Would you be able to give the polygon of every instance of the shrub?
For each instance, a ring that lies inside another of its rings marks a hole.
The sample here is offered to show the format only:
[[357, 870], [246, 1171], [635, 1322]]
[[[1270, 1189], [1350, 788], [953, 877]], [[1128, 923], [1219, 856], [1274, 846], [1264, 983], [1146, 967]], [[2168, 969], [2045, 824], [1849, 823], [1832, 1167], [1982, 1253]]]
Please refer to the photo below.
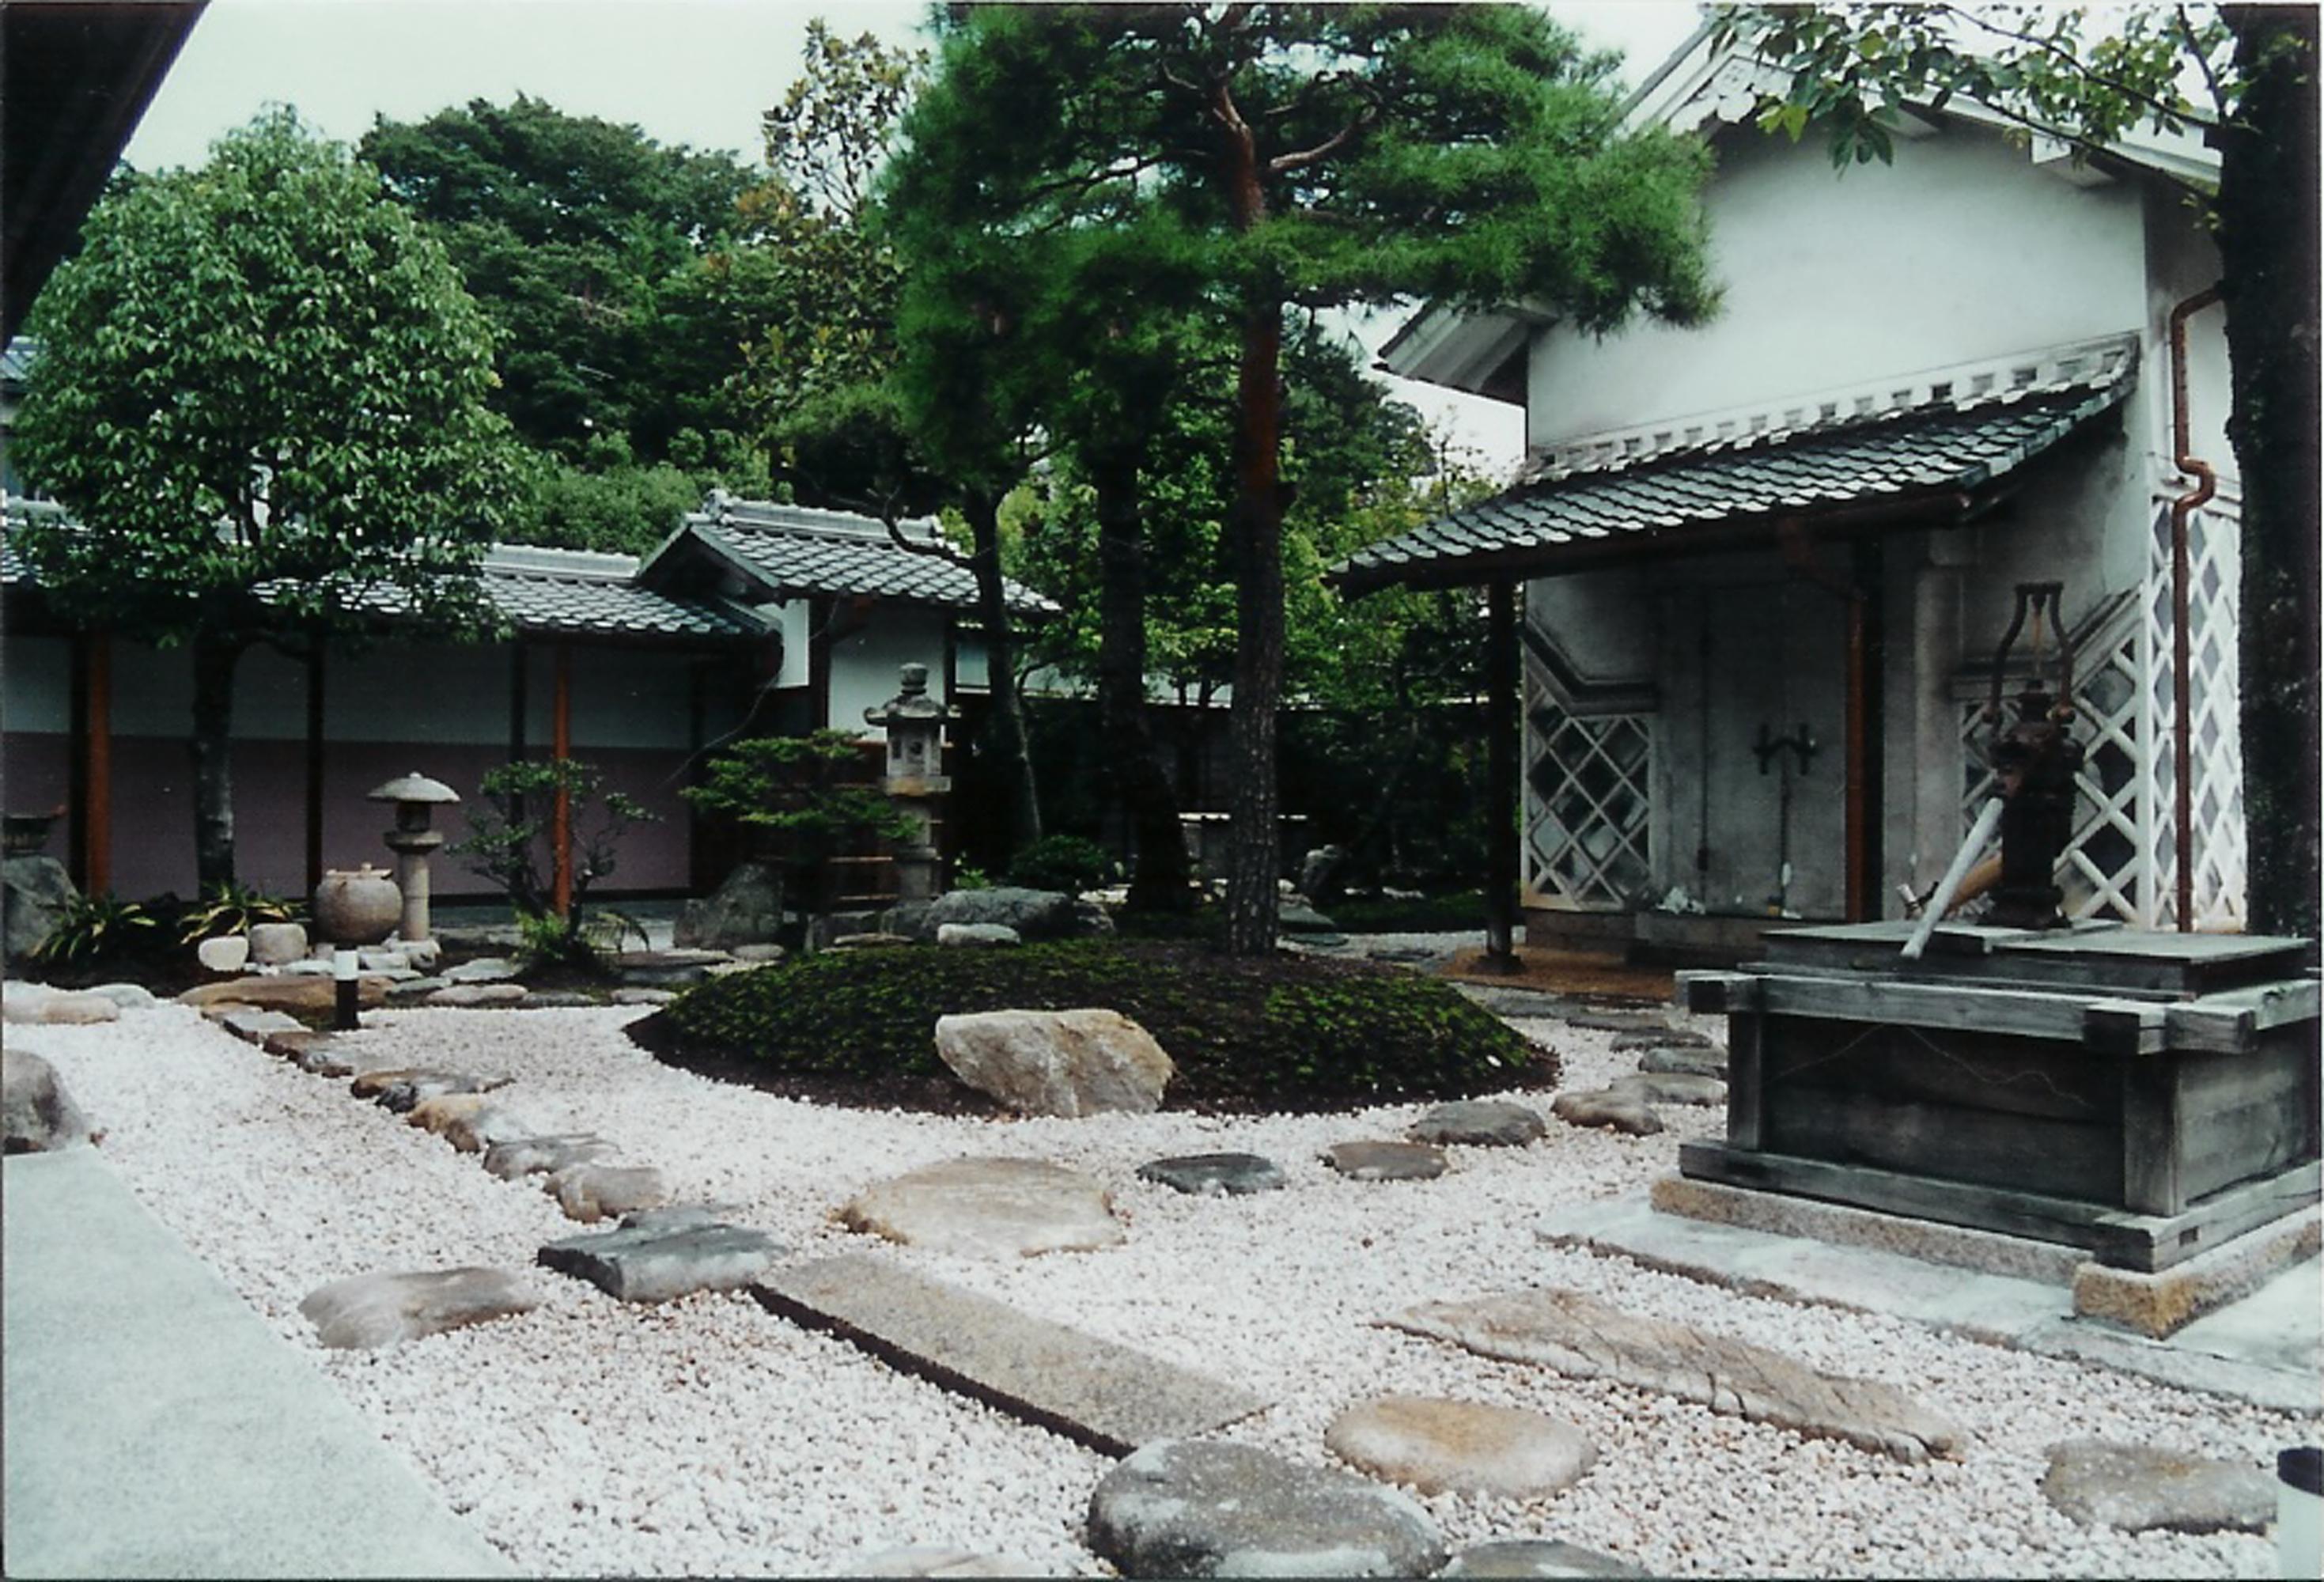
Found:
[[[593, 765], [569, 759], [518, 759], [488, 770], [479, 785], [485, 805], [469, 810], [470, 834], [447, 847], [447, 854], [461, 858], [470, 871], [500, 886], [512, 904], [527, 954], [536, 961], [558, 961], [584, 968], [595, 967], [605, 931], [586, 914], [584, 899], [594, 882], [614, 872], [617, 843], [633, 824], [659, 819], [639, 802], [621, 792], [602, 791], [603, 774]], [[562, 917], [555, 912], [551, 878], [541, 870], [559, 792], [566, 796], [573, 849], [568, 906]]]
[[715, 980], [681, 994], [641, 1035], [677, 1057], [733, 1058], [754, 1064], [770, 1077], [814, 1077], [862, 1084], [864, 1102], [890, 1103], [933, 1078], [951, 1079], [934, 1052], [933, 1026], [940, 1015], [1004, 1009], [1112, 1008], [1140, 1023], [1163, 1044], [1178, 1070], [1165, 1096], [1170, 1108], [1313, 1109], [1407, 1098], [1452, 1096], [1556, 1081], [1556, 1061], [1442, 981], [1355, 962], [1286, 957], [1245, 961], [1158, 941], [1073, 941], [1000, 952], [924, 949], [828, 952]]
[[76, 896], [62, 907], [57, 923], [30, 957], [43, 965], [87, 965], [114, 958], [141, 943], [145, 934], [158, 926], [158, 919], [142, 904], [123, 900], [108, 892]]
[[1068, 834], [1050, 834], [1019, 850], [1010, 864], [1007, 874], [1012, 884], [1027, 888], [1061, 892], [1076, 897], [1110, 882], [1118, 875], [1118, 866], [1103, 846], [1084, 837]]
[[300, 902], [273, 895], [230, 879], [212, 885], [199, 900], [183, 908], [179, 915], [180, 944], [194, 944], [209, 937], [244, 934], [253, 924], [297, 922], [303, 909]]

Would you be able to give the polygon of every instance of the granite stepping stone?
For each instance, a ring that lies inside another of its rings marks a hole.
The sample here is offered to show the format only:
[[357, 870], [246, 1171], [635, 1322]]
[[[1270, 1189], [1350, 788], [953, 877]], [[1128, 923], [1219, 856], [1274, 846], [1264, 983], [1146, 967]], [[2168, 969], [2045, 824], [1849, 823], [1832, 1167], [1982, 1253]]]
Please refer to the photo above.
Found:
[[1711, 1078], [1679, 1073], [1649, 1073], [1642, 1072], [1618, 1078], [1609, 1090], [1618, 1096], [1629, 1096], [1645, 1104], [1717, 1105], [1726, 1103], [1727, 1087], [1723, 1081]]
[[1658, 1045], [1646, 1051], [1639, 1059], [1638, 1069], [1641, 1072], [1685, 1074], [1725, 1081], [1729, 1071], [1728, 1056], [1724, 1049], [1714, 1046], [1702, 1048]]
[[1608, 1089], [1560, 1094], [1553, 1100], [1552, 1112], [1559, 1118], [1573, 1126], [1608, 1128], [1633, 1136], [1651, 1136], [1664, 1130], [1661, 1120], [1641, 1097]]
[[1610, 1050], [1618, 1053], [1655, 1048], [1711, 1048], [1714, 1042], [1709, 1035], [1694, 1030], [1661, 1026], [1619, 1033], [1610, 1042]]
[[419, 1003], [430, 1007], [455, 1008], [484, 1008], [516, 1006], [526, 1000], [530, 992], [519, 982], [463, 982], [454, 981], [428, 994]]
[[616, 1153], [614, 1144], [593, 1134], [563, 1134], [517, 1138], [493, 1143], [484, 1150], [483, 1163], [486, 1172], [503, 1181], [530, 1174], [551, 1174], [571, 1165], [598, 1162]]
[[1577, 1426], [1543, 1414], [1513, 1407], [1397, 1393], [1360, 1403], [1341, 1412], [1326, 1429], [1325, 1447], [1359, 1470], [1429, 1495], [1452, 1492], [1522, 1501], [1557, 1493], [1579, 1480], [1596, 1460], [1596, 1448]]
[[1912, 1465], [1954, 1453], [1964, 1437], [1959, 1429], [1891, 1385], [1820, 1372], [1772, 1350], [1673, 1321], [1633, 1314], [1574, 1291], [1542, 1288], [1461, 1302], [1426, 1304], [1385, 1321], [1391, 1328], [1452, 1342], [1481, 1356], [1545, 1366], [1573, 1378], [1601, 1378], [1704, 1404], [1715, 1412], [1763, 1422], [1812, 1437], [1834, 1439]]
[[477, 959], [447, 970], [440, 974], [448, 984], [481, 984], [506, 982], [517, 978], [519, 970], [515, 961], [504, 958], [489, 957]]
[[[331, 976], [249, 976], [197, 986], [180, 994], [178, 1002], [200, 1008], [225, 1002], [232, 1002], [257, 1008], [327, 1014], [336, 1009], [337, 982]], [[387, 982], [374, 974], [358, 979], [358, 1005], [364, 1008], [376, 1007], [386, 998]]]
[[763, 1232], [727, 1223], [652, 1223], [643, 1215], [632, 1215], [622, 1229], [549, 1243], [538, 1249], [537, 1259], [544, 1266], [589, 1282], [617, 1300], [632, 1302], [659, 1302], [703, 1291], [724, 1292], [744, 1287], [767, 1271], [780, 1250]]
[[445, 1138], [457, 1152], [479, 1154], [495, 1142], [530, 1136], [537, 1128], [484, 1093], [442, 1094], [419, 1102], [406, 1116], [407, 1123]]
[[590, 995], [577, 990], [529, 990], [516, 1004], [520, 1009], [588, 1008], [601, 1003]]
[[300, 1302], [300, 1312], [316, 1325], [320, 1344], [332, 1348], [372, 1348], [530, 1311], [540, 1300], [520, 1275], [503, 1269], [472, 1266], [437, 1271], [366, 1274], [332, 1282], [314, 1291]]
[[1240, 1443], [1172, 1440], [1147, 1445], [1101, 1480], [1091, 1498], [1086, 1534], [1090, 1549], [1131, 1577], [1424, 1577], [1436, 1572], [1447, 1559], [1441, 1536], [1426, 1513], [1406, 1495], [1339, 1470], [1302, 1465]]
[[1444, 1173], [1448, 1162], [1442, 1150], [1425, 1144], [1388, 1141], [1357, 1141], [1333, 1145], [1321, 1156], [1329, 1167], [1354, 1181], [1377, 1182], [1433, 1179]]
[[1499, 1540], [1475, 1545], [1460, 1552], [1439, 1576], [1443, 1577], [1576, 1578], [1604, 1577], [1643, 1577], [1650, 1574], [1641, 1568], [1602, 1552], [1562, 1541], [1542, 1540]]
[[1138, 1167], [1138, 1176], [1192, 1195], [1246, 1195], [1282, 1189], [1286, 1182], [1279, 1166], [1264, 1156], [1245, 1153], [1220, 1153], [1158, 1159]]
[[586, 1224], [667, 1204], [671, 1194], [660, 1170], [649, 1166], [617, 1166], [585, 1162], [571, 1164], [545, 1176], [543, 1190], [557, 1199], [567, 1217]]
[[756, 1299], [776, 1314], [811, 1328], [830, 1330], [892, 1364], [1109, 1455], [1122, 1455], [1147, 1442], [1208, 1432], [1264, 1409], [1268, 1403], [1243, 1389], [1114, 1342], [1024, 1313], [1000, 1301], [914, 1273], [881, 1257], [853, 1253], [775, 1270], [752, 1287]]
[[1657, 1016], [1614, 1012], [1603, 1012], [1575, 1008], [1563, 1008], [1550, 1013], [1570, 1026], [1580, 1029], [1660, 1037], [1674, 1031], [1666, 1020]]
[[270, 1035], [307, 1031], [305, 1025], [286, 1013], [274, 1010], [250, 1008], [229, 1012], [219, 1019], [219, 1025], [231, 1034], [245, 1042], [263, 1046]]
[[261, 1048], [307, 1072], [331, 1078], [346, 1078], [355, 1074], [354, 1067], [337, 1050], [338, 1040], [331, 1034], [309, 1030], [303, 1026], [271, 1033], [262, 1043]]
[[961, 1159], [928, 1166], [866, 1188], [840, 1209], [842, 1225], [900, 1243], [966, 1256], [1004, 1258], [1061, 1251], [1090, 1250], [1118, 1245], [1127, 1239], [1102, 1184], [1089, 1175], [1039, 1159], [1001, 1157]]
[[613, 990], [610, 997], [611, 1004], [623, 1007], [668, 1005], [678, 998], [676, 991], [667, 989], [623, 987]]
[[1528, 1106], [1507, 1100], [1463, 1100], [1439, 1104], [1420, 1116], [1407, 1132], [1412, 1140], [1424, 1144], [1486, 1146], [1522, 1146], [1545, 1136], [1547, 1128], [1540, 1115]]
[[392, 1068], [359, 1074], [351, 1084], [351, 1090], [357, 1098], [368, 1097], [392, 1113], [407, 1113], [424, 1099], [446, 1095], [482, 1093], [502, 1084], [461, 1072], [431, 1069]]
[[2133, 1532], [2159, 1530], [2195, 1534], [2227, 1531], [2264, 1532], [2277, 1514], [2276, 1478], [2257, 1467], [2200, 1457], [2150, 1446], [2084, 1439], [2052, 1445], [2041, 1488], [2052, 1506], [2084, 1525], [2102, 1525]]

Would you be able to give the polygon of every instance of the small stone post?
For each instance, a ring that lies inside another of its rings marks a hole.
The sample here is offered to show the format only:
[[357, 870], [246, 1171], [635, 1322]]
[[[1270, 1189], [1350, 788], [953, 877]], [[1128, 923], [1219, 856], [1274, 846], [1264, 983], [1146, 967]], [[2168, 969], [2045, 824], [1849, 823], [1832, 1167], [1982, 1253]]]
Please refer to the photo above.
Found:
[[954, 710], [927, 695], [927, 666], [908, 662], [901, 667], [899, 694], [884, 704], [863, 711], [866, 722], [884, 729], [889, 748], [882, 789], [913, 822], [914, 832], [900, 842], [895, 854], [899, 902], [930, 901], [938, 895], [940, 859], [932, 841], [936, 807], [951, 787], [949, 778], [941, 774], [943, 729], [954, 715]]
[[403, 900], [397, 937], [407, 944], [430, 938], [429, 854], [444, 843], [445, 834], [431, 828], [433, 805], [456, 804], [462, 799], [450, 786], [414, 772], [386, 783], [367, 795], [369, 800], [393, 803], [396, 812], [396, 826], [383, 834], [384, 842], [396, 855], [396, 880]]

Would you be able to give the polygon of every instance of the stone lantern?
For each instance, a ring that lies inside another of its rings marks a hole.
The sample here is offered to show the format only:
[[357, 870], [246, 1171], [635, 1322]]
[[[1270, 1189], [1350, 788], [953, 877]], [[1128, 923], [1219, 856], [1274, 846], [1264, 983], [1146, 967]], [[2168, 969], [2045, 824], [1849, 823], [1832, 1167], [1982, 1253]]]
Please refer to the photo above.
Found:
[[457, 803], [462, 799], [449, 786], [415, 772], [383, 784], [368, 794], [368, 800], [394, 804], [396, 826], [383, 834], [383, 841], [397, 856], [396, 878], [402, 898], [398, 937], [407, 944], [430, 938], [429, 854], [444, 843], [445, 834], [432, 827], [433, 807]]
[[930, 901], [936, 897], [939, 859], [933, 843], [933, 825], [937, 802], [950, 791], [950, 780], [941, 774], [944, 727], [954, 715], [954, 710], [927, 695], [927, 667], [918, 662], [902, 665], [899, 694], [886, 704], [863, 711], [867, 723], [883, 728], [887, 740], [887, 759], [882, 788], [913, 823], [913, 832], [900, 842], [895, 854], [900, 901]]

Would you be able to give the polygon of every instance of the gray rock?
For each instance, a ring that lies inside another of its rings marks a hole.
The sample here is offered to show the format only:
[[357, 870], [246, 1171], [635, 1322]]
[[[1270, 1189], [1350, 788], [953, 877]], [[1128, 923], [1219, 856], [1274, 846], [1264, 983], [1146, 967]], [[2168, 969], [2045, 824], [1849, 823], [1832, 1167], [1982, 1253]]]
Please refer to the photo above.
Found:
[[1687, 1048], [1706, 1049], [1713, 1046], [1713, 1042], [1708, 1035], [1693, 1030], [1665, 1026], [1659, 1026], [1618, 1033], [1610, 1042], [1609, 1048], [1617, 1053], [1655, 1048]]
[[935, 1029], [936, 1053], [966, 1084], [1023, 1114], [1074, 1118], [1101, 1113], [1152, 1113], [1176, 1069], [1168, 1055], [1144, 1028], [1114, 1010], [1080, 1007], [1063, 1011], [1006, 1010], [938, 1017]]
[[309, 943], [307, 930], [301, 923], [253, 923], [247, 931], [250, 962], [259, 966], [284, 966], [309, 958]]
[[443, 949], [440, 940], [432, 938], [409, 941], [395, 939], [390, 942], [392, 948], [403, 955], [409, 967], [423, 971], [432, 971], [440, 961]]
[[454, 982], [429, 993], [420, 1003], [429, 1007], [448, 1008], [480, 1008], [515, 1006], [525, 1000], [529, 992], [522, 984], [514, 982]]
[[150, 990], [136, 983], [123, 981], [97, 985], [86, 991], [110, 999], [124, 1011], [152, 1009], [159, 1006], [160, 1001]]
[[265, 1052], [289, 1062], [305, 1072], [327, 1078], [346, 1078], [355, 1075], [355, 1068], [341, 1048], [341, 1042], [331, 1034], [309, 1030], [302, 1026], [294, 1029], [279, 1030], [269, 1034], [261, 1044]]
[[355, 1079], [350, 1089], [356, 1098], [369, 1097], [392, 1113], [409, 1113], [421, 1101], [446, 1095], [483, 1093], [496, 1084], [467, 1073], [437, 1070], [391, 1069], [363, 1073]]
[[2266, 1471], [2247, 1464], [2213, 1459], [2148, 1446], [2084, 1439], [2052, 1445], [2041, 1490], [2053, 1507], [2083, 1525], [2103, 1525], [2135, 1532], [2161, 1530], [2196, 1534], [2228, 1531], [2263, 1532], [2276, 1517], [2276, 1480]]
[[1080, 932], [1072, 897], [1061, 893], [997, 886], [981, 890], [954, 890], [928, 905], [925, 912], [912, 916], [904, 906], [892, 909], [887, 921], [890, 927], [918, 940], [934, 941], [945, 924], [1001, 925], [1013, 929], [1026, 941], [1069, 937]]
[[584, 1162], [569, 1164], [544, 1177], [544, 1190], [556, 1198], [567, 1217], [583, 1224], [667, 1204], [670, 1193], [660, 1170], [649, 1166], [619, 1166]]
[[834, 934], [825, 948], [842, 951], [872, 950], [908, 947], [918, 943], [909, 936], [881, 931], [872, 930]]
[[402, 949], [382, 946], [358, 948], [358, 966], [362, 970], [386, 973], [410, 971], [413, 968], [410, 953]]
[[1313, 907], [1296, 901], [1285, 901], [1279, 905], [1277, 914], [1278, 927], [1283, 934], [1296, 935], [1335, 935], [1339, 934], [1338, 926], [1330, 918]]
[[614, 990], [610, 997], [612, 1003], [618, 1006], [658, 1006], [669, 1004], [678, 998], [675, 990], [642, 988], [622, 988]]
[[779, 962], [786, 959], [788, 953], [782, 944], [771, 943], [735, 944], [728, 951], [736, 962], [750, 965], [761, 965]]
[[711, 896], [687, 901], [673, 930], [673, 943], [678, 946], [732, 950], [739, 946], [765, 944], [776, 940], [783, 925], [783, 885], [780, 869], [772, 865], [750, 860], [736, 866]]
[[1563, 1541], [1536, 1540], [1502, 1540], [1475, 1545], [1460, 1552], [1439, 1576], [1443, 1577], [1578, 1578], [1602, 1577], [1643, 1577], [1651, 1573], [1613, 1556]]
[[270, 1035], [307, 1031], [305, 1025], [285, 1012], [260, 1009], [248, 1009], [231, 1012], [220, 1018], [220, 1023], [228, 1032], [248, 1043], [263, 1046]]
[[47, 1059], [11, 1041], [0, 1053], [0, 1119], [5, 1119], [5, 1138], [0, 1145], [6, 1154], [53, 1151], [92, 1142], [91, 1128]]
[[940, 946], [969, 947], [1015, 946], [1023, 943], [1022, 937], [1015, 928], [998, 924], [943, 924], [936, 928], [936, 942]]
[[1405, 1495], [1337, 1470], [1306, 1467], [1238, 1443], [1167, 1440], [1145, 1445], [1101, 1480], [1091, 1499], [1087, 1527], [1089, 1547], [1130, 1577], [1419, 1577], [1436, 1572], [1446, 1558], [1441, 1537], [1426, 1513]]
[[1003, 1258], [1111, 1246], [1126, 1239], [1102, 1184], [1085, 1174], [1044, 1161], [1027, 1158], [971, 1158], [935, 1164], [870, 1186], [844, 1206], [838, 1217], [845, 1227], [905, 1244], [965, 1256]]
[[1137, 1176], [1194, 1195], [1246, 1195], [1281, 1189], [1286, 1182], [1281, 1169], [1271, 1160], [1249, 1153], [1222, 1153], [1157, 1159], [1138, 1167]]
[[505, 958], [488, 957], [477, 959], [447, 970], [440, 975], [449, 984], [484, 984], [507, 982], [518, 978], [518, 968], [515, 962]]
[[1325, 1447], [1360, 1470], [1428, 1495], [1450, 1492], [1524, 1501], [1554, 1494], [1577, 1482], [1596, 1460], [1596, 1449], [1577, 1426], [1535, 1412], [1471, 1402], [1400, 1394], [1361, 1402], [1342, 1412], [1326, 1429]]
[[116, 1021], [123, 1012], [119, 1004], [106, 996], [89, 991], [61, 991], [50, 989], [35, 997], [13, 992], [6, 998], [5, 1020], [49, 1026], [88, 1026]]
[[780, 1249], [762, 1232], [729, 1224], [715, 1223], [655, 1228], [646, 1224], [549, 1243], [539, 1249], [538, 1261], [545, 1266], [593, 1283], [619, 1301], [656, 1303], [702, 1291], [730, 1291], [750, 1284], [769, 1268]]
[[536, 1136], [538, 1128], [521, 1116], [482, 1094], [444, 1095], [423, 1101], [407, 1115], [407, 1121], [444, 1137], [456, 1152], [479, 1154], [496, 1144]]
[[612, 965], [622, 985], [632, 987], [677, 989], [693, 986], [705, 980], [712, 969], [726, 964], [732, 960], [722, 952], [698, 949], [675, 949], [667, 951], [635, 951], [613, 956]]
[[1325, 907], [1334, 904], [1344, 896], [1346, 872], [1351, 854], [1345, 846], [1331, 843], [1305, 852], [1302, 863], [1297, 886], [1299, 893], [1314, 906]]
[[46, 941], [78, 893], [63, 865], [52, 858], [36, 854], [8, 857], [0, 861], [0, 938], [5, 938], [5, 956], [12, 962], [24, 961]]
[[196, 947], [197, 960], [205, 970], [223, 973], [238, 973], [244, 970], [250, 961], [250, 945], [246, 935], [236, 934], [217, 935], [201, 940]]
[[1576, 1013], [1572, 1001], [1560, 995], [1545, 991], [1510, 987], [1457, 982], [1452, 985], [1459, 993], [1494, 1015], [1510, 1018], [1565, 1018]]
[[613, 1143], [593, 1134], [566, 1134], [526, 1137], [495, 1142], [484, 1150], [483, 1164], [487, 1173], [499, 1179], [510, 1180], [530, 1174], [552, 1174], [572, 1165], [599, 1162], [617, 1152]]
[[386, 989], [384, 997], [387, 1003], [400, 1006], [423, 1002], [431, 995], [450, 986], [444, 978], [429, 976], [392, 982]]
[[1658, 1046], [1649, 1048], [1640, 1056], [1638, 1071], [1648, 1073], [1692, 1075], [1723, 1081], [1729, 1073], [1728, 1058], [1725, 1050], [1717, 1046], [1702, 1047]]
[[269, 968], [261, 965], [259, 970], [278, 971], [284, 974], [320, 978], [333, 978], [337, 975], [335, 961], [322, 957], [303, 956]]
[[1093, 899], [1075, 898], [1071, 908], [1070, 937], [1086, 938], [1110, 936], [1117, 932], [1112, 917], [1104, 906]]
[[539, 1298], [519, 1275], [506, 1270], [472, 1265], [447, 1270], [396, 1274], [378, 1273], [353, 1276], [321, 1286], [300, 1301], [300, 1312], [316, 1325], [320, 1344], [332, 1348], [372, 1348], [527, 1311], [539, 1305]]
[[1634, 1136], [1652, 1136], [1664, 1130], [1661, 1120], [1641, 1098], [1608, 1089], [1560, 1094], [1553, 1100], [1552, 1110], [1556, 1117], [1573, 1126], [1604, 1127]]
[[733, 1215], [741, 1211], [739, 1205], [721, 1203], [690, 1203], [669, 1205], [629, 1212], [621, 1217], [617, 1228], [660, 1233], [731, 1223]]
[[1575, 1028], [1647, 1036], [1661, 1041], [1675, 1031], [1666, 1018], [1658, 1015], [1597, 1011], [1573, 1006], [1568, 1003], [1546, 1013]]
[[1353, 1141], [1333, 1145], [1325, 1150], [1322, 1158], [1330, 1168], [1353, 1180], [1365, 1182], [1425, 1180], [1442, 1175], [1447, 1167], [1447, 1158], [1440, 1149], [1425, 1144], [1390, 1141]]
[[1608, 1090], [1619, 1098], [1644, 1104], [1720, 1105], [1727, 1100], [1727, 1085], [1718, 1079], [1683, 1073], [1641, 1072], [1617, 1079]]
[[595, 1007], [600, 1003], [594, 996], [576, 990], [535, 989], [528, 992], [516, 1003], [518, 1008], [535, 1009], [586, 1008]]
[[1416, 1142], [1489, 1146], [1522, 1146], [1545, 1136], [1547, 1128], [1540, 1115], [1528, 1106], [1507, 1100], [1462, 1100], [1440, 1104], [1425, 1112], [1409, 1129], [1408, 1136]]
[[1426, 1304], [1387, 1321], [1391, 1328], [1452, 1342], [1481, 1356], [1545, 1366], [1576, 1379], [1603, 1379], [1704, 1404], [1713, 1411], [1811, 1436], [1835, 1439], [1913, 1465], [1955, 1451], [1962, 1437], [1958, 1429], [1891, 1385], [1820, 1372], [1772, 1350], [1675, 1322], [1630, 1313], [1575, 1291], [1540, 1288], [1466, 1301]]

